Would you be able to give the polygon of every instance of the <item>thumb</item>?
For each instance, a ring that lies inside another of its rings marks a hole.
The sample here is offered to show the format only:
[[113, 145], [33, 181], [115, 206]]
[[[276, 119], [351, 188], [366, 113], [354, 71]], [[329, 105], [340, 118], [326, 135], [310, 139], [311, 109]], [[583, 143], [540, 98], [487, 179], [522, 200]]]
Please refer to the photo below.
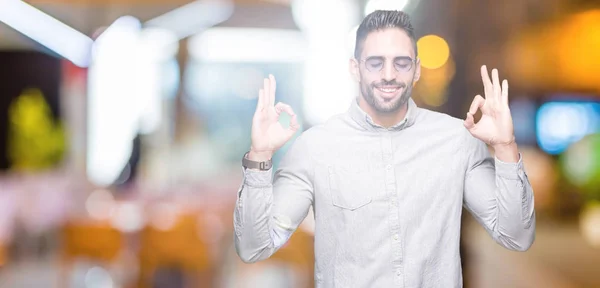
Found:
[[474, 129], [475, 128], [475, 124], [473, 114], [471, 114], [470, 111], [467, 115], [465, 120], [463, 124], [464, 124], [465, 128], [466, 128], [470, 131]]

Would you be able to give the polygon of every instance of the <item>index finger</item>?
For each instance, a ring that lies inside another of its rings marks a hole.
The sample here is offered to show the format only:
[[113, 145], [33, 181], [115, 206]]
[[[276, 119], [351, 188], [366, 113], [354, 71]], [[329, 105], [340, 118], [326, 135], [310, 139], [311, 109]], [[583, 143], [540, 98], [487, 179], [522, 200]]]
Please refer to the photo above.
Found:
[[477, 95], [473, 100], [470, 107], [469, 112], [470, 114], [474, 115], [477, 111], [479, 109], [483, 107], [485, 103], [486, 100], [482, 97], [479, 95]]
[[269, 100], [270, 98], [271, 102], [270, 104], [271, 106], [274, 105], [275, 101], [276, 89], [276, 82], [275, 77], [271, 74], [269, 75], [270, 83], [270, 92], [271, 94]]

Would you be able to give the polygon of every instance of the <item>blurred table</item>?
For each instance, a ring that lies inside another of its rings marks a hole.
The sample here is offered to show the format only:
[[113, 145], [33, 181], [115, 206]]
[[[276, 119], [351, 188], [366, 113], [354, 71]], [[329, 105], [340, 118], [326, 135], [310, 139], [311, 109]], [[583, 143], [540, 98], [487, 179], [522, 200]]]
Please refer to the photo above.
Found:
[[486, 287], [490, 288], [501, 287], [543, 287], [547, 288], [584, 287], [600, 287], [600, 249], [594, 248], [584, 241], [579, 230], [577, 223], [564, 223], [558, 224], [538, 222], [535, 243], [527, 252], [512, 252], [495, 243], [483, 228], [473, 220], [465, 226], [465, 245], [467, 250], [468, 260], [465, 275], [465, 284], [469, 287]]

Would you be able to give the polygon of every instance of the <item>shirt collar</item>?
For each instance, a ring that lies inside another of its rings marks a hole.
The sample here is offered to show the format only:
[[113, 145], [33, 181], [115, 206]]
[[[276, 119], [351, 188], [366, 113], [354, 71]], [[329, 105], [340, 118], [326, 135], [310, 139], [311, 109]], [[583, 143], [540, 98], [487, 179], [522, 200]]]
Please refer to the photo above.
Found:
[[375, 131], [386, 130], [393, 131], [397, 131], [402, 130], [414, 124], [419, 108], [411, 97], [408, 101], [408, 106], [407, 113], [404, 119], [398, 123], [387, 129], [375, 123], [369, 115], [363, 110], [359, 107], [358, 102], [358, 98], [357, 98], [350, 102], [352, 102], [348, 112], [351, 118], [356, 122], [363, 128], [367, 130]]

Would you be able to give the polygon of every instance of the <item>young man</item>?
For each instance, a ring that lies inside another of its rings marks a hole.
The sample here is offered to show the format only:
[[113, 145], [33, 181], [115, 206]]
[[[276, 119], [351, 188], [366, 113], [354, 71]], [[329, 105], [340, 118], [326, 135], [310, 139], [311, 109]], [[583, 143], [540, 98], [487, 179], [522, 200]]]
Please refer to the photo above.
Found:
[[[513, 125], [508, 104], [508, 85], [506, 79], [500, 84], [497, 70], [492, 70], [491, 80], [485, 66], [480, 68], [486, 97], [476, 96], [464, 121], [447, 115], [417, 107], [411, 97], [411, 89], [420, 77], [420, 64], [417, 53], [414, 33], [407, 14], [397, 11], [375, 11], [364, 19], [357, 32], [355, 59], [350, 61], [350, 69], [360, 87], [360, 95], [346, 113], [334, 117], [324, 124], [308, 129], [297, 138], [283, 159], [273, 178], [269, 161], [274, 153], [295, 134], [298, 128], [296, 116], [290, 106], [280, 103], [274, 106], [275, 80], [271, 75], [259, 93], [259, 99], [252, 125], [252, 147], [243, 159], [244, 179], [234, 214], [236, 252], [244, 262], [253, 262], [266, 259], [285, 243], [305, 217], [311, 205], [315, 213], [315, 287], [462, 287], [462, 275], [459, 248], [462, 206], [469, 210], [496, 242], [510, 250], [526, 251], [534, 241], [535, 217], [533, 196], [513, 134]], [[277, 122], [281, 111], [292, 115], [290, 128], [284, 128]], [[483, 117], [475, 124], [473, 114], [481, 109]], [[495, 158], [489, 154], [486, 143], [495, 149]]]

